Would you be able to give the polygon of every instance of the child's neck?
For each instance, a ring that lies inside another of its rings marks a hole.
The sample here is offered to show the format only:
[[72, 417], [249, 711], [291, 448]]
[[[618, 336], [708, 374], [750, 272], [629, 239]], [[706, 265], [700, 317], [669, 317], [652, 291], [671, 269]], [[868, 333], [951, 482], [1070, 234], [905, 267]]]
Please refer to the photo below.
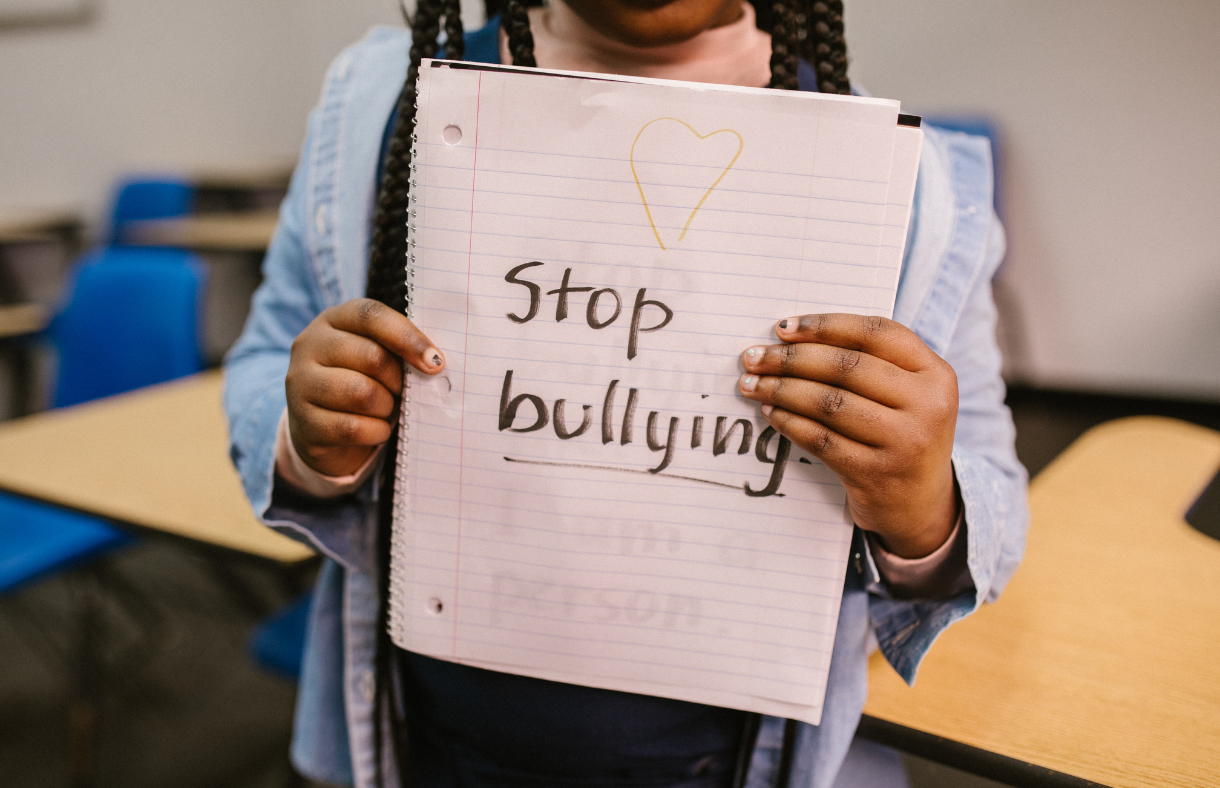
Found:
[[[529, 12], [537, 63], [544, 68], [759, 87], [767, 85], [770, 75], [771, 42], [768, 34], [757, 29], [753, 5], [743, 1], [743, 14], [736, 22], [708, 30], [684, 42], [656, 47], [635, 47], [612, 39], [592, 28], [561, 0], [552, 0], [549, 6], [532, 8]], [[511, 63], [506, 37], [501, 31], [501, 62]]]

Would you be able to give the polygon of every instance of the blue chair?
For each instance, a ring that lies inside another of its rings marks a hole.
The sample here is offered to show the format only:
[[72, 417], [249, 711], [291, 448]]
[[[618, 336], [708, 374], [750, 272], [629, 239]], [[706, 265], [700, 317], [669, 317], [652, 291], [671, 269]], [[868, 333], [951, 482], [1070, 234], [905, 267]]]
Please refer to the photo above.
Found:
[[200, 349], [202, 296], [207, 271], [195, 255], [180, 250], [153, 248], [113, 247], [91, 251], [78, 262], [70, 279], [70, 299], [47, 330], [59, 356], [59, 375], [54, 397], [54, 407], [63, 407], [192, 374], [203, 369], [203, 357]]
[[[55, 407], [67, 406], [187, 375], [202, 369], [200, 320], [205, 269], [195, 256], [180, 250], [113, 247], [90, 252], [77, 262], [70, 277], [69, 298], [46, 332], [59, 353], [59, 373], [54, 398]], [[52, 572], [132, 542], [132, 537], [102, 519], [0, 493], [0, 593]], [[95, 710], [104, 702], [103, 676], [96, 647], [85, 647], [78, 666], [77, 690], [82, 696], [73, 700]], [[125, 608], [135, 612], [146, 606], [140, 598], [124, 591], [124, 584], [107, 583], [107, 566], [94, 564], [78, 579], [84, 588], [97, 588], [126, 601]], [[91, 642], [97, 627], [98, 606], [94, 593], [83, 593], [75, 607], [85, 644]], [[75, 738], [70, 756], [74, 762], [91, 763], [91, 742]], [[152, 623], [142, 626], [147, 642], [156, 642], [157, 621], [154, 615]]]
[[131, 541], [131, 537], [100, 519], [51, 507], [11, 495], [0, 494], [0, 592], [4, 592], [51, 571], [88, 558]]
[[313, 594], [311, 590], [291, 604], [267, 619], [255, 629], [250, 638], [249, 647], [256, 662], [266, 668], [287, 678], [299, 679], [305, 645], [306, 630], [312, 606]]
[[173, 176], [151, 176], [129, 179], [120, 183], [116, 190], [108, 243], [120, 245], [125, 224], [133, 221], [172, 218], [186, 215], [192, 212], [195, 200], [195, 186], [187, 180]]
[[[71, 296], [47, 331], [59, 354], [59, 374], [53, 401], [56, 407], [72, 405], [197, 372], [203, 367], [199, 336], [202, 290], [206, 270], [194, 256], [184, 251], [114, 247], [90, 252], [77, 263], [70, 279]], [[0, 592], [43, 574], [127, 543], [131, 538], [104, 520], [0, 493]]]

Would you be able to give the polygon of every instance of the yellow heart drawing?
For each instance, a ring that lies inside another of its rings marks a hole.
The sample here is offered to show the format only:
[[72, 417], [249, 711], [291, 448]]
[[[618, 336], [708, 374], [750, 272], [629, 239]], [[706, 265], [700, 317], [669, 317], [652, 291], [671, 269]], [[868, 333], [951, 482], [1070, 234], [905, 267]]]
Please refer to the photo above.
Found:
[[711, 193], [719, 184], [738, 159], [744, 146], [744, 141], [739, 133], [731, 129], [722, 129], [700, 135], [691, 125], [673, 117], [662, 117], [650, 121], [643, 126], [637, 134], [631, 148], [630, 155], [631, 170], [652, 230], [656, 239], [662, 250], [668, 250], [659, 232], [636, 167], [635, 158], [636, 147], [645, 131], [651, 126], [662, 121], [670, 121], [679, 124], [689, 130], [699, 140], [704, 140], [719, 134], [732, 134], [737, 138], [738, 144], [737, 149], [732, 158], [702, 195], [688, 216], [677, 240], [681, 241], [685, 236], [696, 214], [703, 205]]

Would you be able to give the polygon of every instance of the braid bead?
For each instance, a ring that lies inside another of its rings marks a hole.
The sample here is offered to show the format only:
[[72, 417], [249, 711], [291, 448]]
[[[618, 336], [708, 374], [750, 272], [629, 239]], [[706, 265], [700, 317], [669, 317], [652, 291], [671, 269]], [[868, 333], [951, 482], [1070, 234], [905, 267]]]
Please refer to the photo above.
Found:
[[537, 67], [534, 51], [534, 41], [530, 27], [528, 13], [524, 4], [518, 0], [508, 0], [505, 6], [502, 25], [507, 37], [508, 46], [512, 59], [512, 65], [520, 67]]

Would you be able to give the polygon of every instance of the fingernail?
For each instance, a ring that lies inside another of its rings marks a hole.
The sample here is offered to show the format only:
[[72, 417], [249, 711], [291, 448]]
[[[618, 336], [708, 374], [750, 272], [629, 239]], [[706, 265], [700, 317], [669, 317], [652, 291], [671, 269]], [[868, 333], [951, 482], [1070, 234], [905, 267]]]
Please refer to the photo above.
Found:
[[751, 347], [745, 353], [745, 363], [751, 366], [760, 362], [763, 358], [766, 352], [764, 347]]
[[440, 353], [436, 348], [429, 348], [423, 355], [426, 363], [433, 367], [440, 367], [443, 363], [443, 358]]
[[795, 331], [799, 323], [799, 318], [786, 318], [778, 322], [778, 329], [785, 331]]
[[758, 381], [758, 376], [746, 374], [742, 376], [739, 383], [740, 389], [744, 392], [753, 392], [756, 388]]
[[761, 410], [764, 417], [765, 418], [769, 419], [773, 409], [772, 405], [767, 404], [761, 406]]

